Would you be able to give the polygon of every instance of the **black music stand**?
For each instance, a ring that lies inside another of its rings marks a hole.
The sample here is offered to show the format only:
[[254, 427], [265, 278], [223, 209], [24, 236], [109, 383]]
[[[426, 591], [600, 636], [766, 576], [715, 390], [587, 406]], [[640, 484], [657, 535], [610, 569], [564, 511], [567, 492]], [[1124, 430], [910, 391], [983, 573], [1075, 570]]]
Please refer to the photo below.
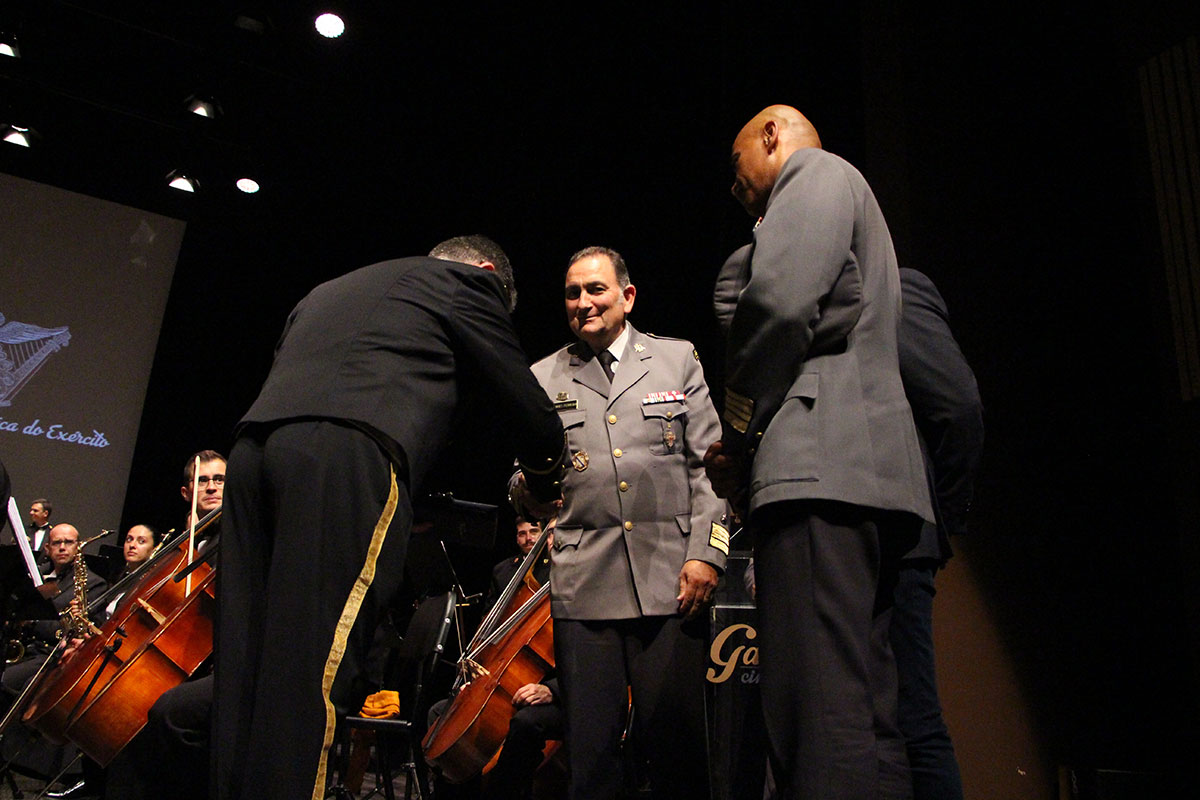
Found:
[[17, 545], [0, 546], [0, 592], [5, 604], [3, 617], [6, 621], [12, 616], [18, 616], [22, 619], [56, 619], [59, 615], [52, 602], [41, 595], [33, 584], [20, 551]]

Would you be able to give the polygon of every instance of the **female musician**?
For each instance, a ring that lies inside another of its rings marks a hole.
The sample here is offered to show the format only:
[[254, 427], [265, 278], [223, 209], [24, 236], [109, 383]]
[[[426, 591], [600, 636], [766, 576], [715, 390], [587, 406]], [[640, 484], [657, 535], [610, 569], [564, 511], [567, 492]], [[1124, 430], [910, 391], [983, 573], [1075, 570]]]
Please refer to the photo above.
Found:
[[[125, 537], [123, 551], [125, 562], [124, 569], [115, 577], [114, 582], [122, 580], [134, 571], [154, 553], [162, 540], [162, 535], [155, 529], [146, 525], [139, 524], [130, 528]], [[97, 622], [101, 622], [111, 616], [125, 593], [121, 592], [111, 599], [99, 616]]]
[[150, 557], [162, 538], [158, 531], [149, 526], [143, 525], [134, 525], [126, 535], [124, 543], [124, 554], [126, 566], [124, 575], [130, 572]]

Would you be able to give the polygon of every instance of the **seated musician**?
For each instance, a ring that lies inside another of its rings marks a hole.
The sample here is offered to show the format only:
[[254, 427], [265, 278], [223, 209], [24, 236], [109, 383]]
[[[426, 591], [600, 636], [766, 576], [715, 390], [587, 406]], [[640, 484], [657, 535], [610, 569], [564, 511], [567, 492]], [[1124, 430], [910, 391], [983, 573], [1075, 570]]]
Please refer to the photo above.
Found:
[[50, 569], [50, 562], [48, 550], [48, 535], [51, 528], [49, 521], [52, 511], [52, 504], [46, 498], [39, 498], [32, 501], [28, 514], [28, 539], [38, 567], [44, 572]]
[[[193, 484], [196, 489], [195, 498], [197, 522], [210, 512], [222, 506], [225, 477], [226, 460], [221, 454], [213, 450], [203, 450], [193, 455], [184, 466], [183, 479], [180, 492], [189, 509], [185, 529], [191, 525], [191, 505], [193, 501]], [[195, 471], [196, 458], [200, 460], [199, 471]]]
[[[119, 582], [127, 577], [148, 560], [162, 540], [162, 535], [153, 527], [142, 524], [131, 526], [125, 537], [123, 546], [124, 568], [114, 580]], [[114, 613], [125, 592], [121, 592], [109, 600], [99, 617], [101, 619], [106, 619]]]
[[[523, 559], [532, 549], [543, 531], [540, 521], [531, 521], [519, 516], [516, 523], [516, 542], [521, 554], [501, 561], [494, 566], [489, 591], [484, 602], [484, 612], [489, 611], [497, 599], [511, 581]], [[550, 559], [548, 554], [553, 542], [553, 531], [549, 535], [546, 549], [534, 568], [534, 576], [539, 584], [545, 583], [549, 578]], [[553, 527], [554, 519], [547, 523]]]
[[[61, 524], [53, 527], [47, 539], [52, 569], [39, 590], [61, 614], [66, 613], [73, 602], [85, 595], [84, 589], [76, 587], [76, 561], [80, 546], [79, 532], [73, 525]], [[63, 631], [63, 626], [57, 618], [23, 622], [31, 643], [25, 659], [8, 667], [0, 680], [3, 686], [5, 709], [17, 699], [44, 663]], [[57, 769], [54, 765], [62, 760], [61, 748], [42, 741], [27, 747], [29, 736], [23, 726], [13, 724], [4, 735], [3, 757], [14, 759], [14, 764], [35, 773], [47, 776]], [[80, 562], [81, 574], [86, 574], [86, 597], [90, 600], [100, 595], [107, 588], [107, 582]]]
[[[164, 693], [149, 711], [147, 726], [116, 757], [108, 767], [106, 796], [126, 800], [167, 797], [183, 800], [190, 797], [207, 798], [208, 731], [212, 696], [211, 668], [204, 664], [190, 680]], [[201, 518], [221, 505], [224, 485], [225, 460], [217, 451], [203, 450], [189, 458], [184, 466], [180, 491], [187, 508], [187, 524], [190, 528], [193, 490], [196, 486], [196, 517]], [[127, 532], [123, 549], [128, 574], [150, 558], [161, 541], [167, 538], [148, 526], [135, 525]], [[201, 551], [215, 529], [211, 527], [197, 534], [197, 551]], [[115, 611], [118, 597], [106, 610], [109, 615]], [[197, 457], [200, 461], [199, 471], [194, 470]]]
[[[563, 738], [565, 720], [558, 691], [557, 679], [549, 672], [540, 683], [525, 684], [515, 692], [512, 699], [515, 710], [497, 763], [486, 777], [485, 797], [490, 799], [525, 798], [529, 796], [534, 773], [542, 763], [546, 742]], [[484, 604], [488, 611], [515, 576], [523, 559], [532, 549], [542, 532], [542, 524], [519, 517], [516, 526], [516, 541], [521, 555], [500, 561], [493, 569], [491, 586]], [[549, 548], [553, 543], [554, 518], [545, 524], [551, 528], [543, 554], [533, 566], [533, 575], [540, 585], [549, 579]], [[430, 710], [429, 721], [431, 726], [453, 699], [447, 698], [435, 704]], [[439, 796], [462, 796], [465, 792], [457, 792], [449, 787], [442, 787]]]
[[[60, 615], [64, 614], [80, 592], [75, 591], [76, 558], [79, 552], [79, 533], [73, 525], [61, 524], [53, 527], [47, 539], [51, 562], [52, 571], [44, 577], [44, 583], [37, 591], [49, 599]], [[32, 677], [62, 634], [63, 627], [59, 619], [42, 619], [23, 622], [22, 627], [31, 638], [33, 645], [25, 660], [7, 668], [2, 679], [3, 686], [12, 698], [19, 695], [26, 682]], [[107, 587], [108, 582], [85, 566], [86, 574], [86, 596], [90, 599], [102, 594]]]
[[[191, 679], [165, 692], [149, 710], [147, 725], [130, 746], [135, 774], [120, 776], [131, 784], [125, 793], [132, 798], [170, 797], [174, 800], [193, 798], [208, 799], [210, 730], [213, 692], [211, 665], [201, 665]], [[222, 505], [226, 463], [224, 457], [214, 450], [205, 450], [193, 455], [184, 466], [181, 494], [189, 509], [189, 527], [194, 484], [196, 488], [196, 517], [201, 518]], [[197, 550], [201, 552], [215, 529], [211, 526], [198, 536]], [[195, 468], [197, 457], [200, 461], [198, 472]]]

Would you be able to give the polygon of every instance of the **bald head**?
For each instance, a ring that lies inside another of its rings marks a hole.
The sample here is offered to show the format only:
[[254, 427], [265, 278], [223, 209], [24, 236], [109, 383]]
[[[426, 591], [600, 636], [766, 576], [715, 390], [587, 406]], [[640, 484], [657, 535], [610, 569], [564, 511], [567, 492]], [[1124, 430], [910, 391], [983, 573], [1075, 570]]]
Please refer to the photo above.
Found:
[[760, 217], [765, 213], [766, 202], [784, 164], [795, 151], [806, 148], [820, 148], [821, 143], [815, 127], [797, 109], [784, 105], [774, 105], [762, 110], [744, 126], [735, 139], [731, 155], [731, 164], [735, 177], [731, 191], [751, 216]]
[[69, 524], [60, 524], [53, 527], [46, 538], [45, 546], [56, 571], [60, 573], [64, 571], [64, 568], [74, 560], [78, 551], [79, 541], [79, 535], [77, 529]]

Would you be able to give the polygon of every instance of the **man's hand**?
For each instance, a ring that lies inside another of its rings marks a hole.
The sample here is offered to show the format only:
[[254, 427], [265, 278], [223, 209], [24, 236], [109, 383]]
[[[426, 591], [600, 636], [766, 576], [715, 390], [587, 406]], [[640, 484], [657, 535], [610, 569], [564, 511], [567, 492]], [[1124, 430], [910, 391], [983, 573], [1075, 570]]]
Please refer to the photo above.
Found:
[[73, 638], [68, 639], [68, 644], [64, 649], [60, 657], [60, 662], [64, 662], [71, 657], [82, 647], [86, 640], [82, 638]]
[[710, 481], [717, 496], [726, 499], [734, 498], [745, 489], [748, 483], [747, 468], [743, 457], [726, 454], [723, 441], [719, 440], [709, 446], [703, 458], [706, 474]]
[[748, 518], [749, 467], [745, 456], [726, 454], [723, 441], [718, 440], [709, 447], [703, 458], [706, 474], [715, 492], [718, 496], [727, 500], [735, 518], [744, 521]]
[[524, 685], [513, 694], [513, 705], [518, 707], [547, 704], [552, 703], [553, 695], [550, 689], [543, 684], [533, 683]]
[[562, 497], [546, 503], [539, 502], [528, 489], [524, 474], [519, 474], [517, 480], [510, 493], [510, 500], [515, 510], [535, 519], [543, 520], [557, 515], [563, 504]]
[[718, 576], [715, 568], [706, 562], [694, 559], [686, 561], [679, 575], [680, 592], [677, 597], [678, 611], [688, 619], [695, 617], [707, 606], [718, 583]]

